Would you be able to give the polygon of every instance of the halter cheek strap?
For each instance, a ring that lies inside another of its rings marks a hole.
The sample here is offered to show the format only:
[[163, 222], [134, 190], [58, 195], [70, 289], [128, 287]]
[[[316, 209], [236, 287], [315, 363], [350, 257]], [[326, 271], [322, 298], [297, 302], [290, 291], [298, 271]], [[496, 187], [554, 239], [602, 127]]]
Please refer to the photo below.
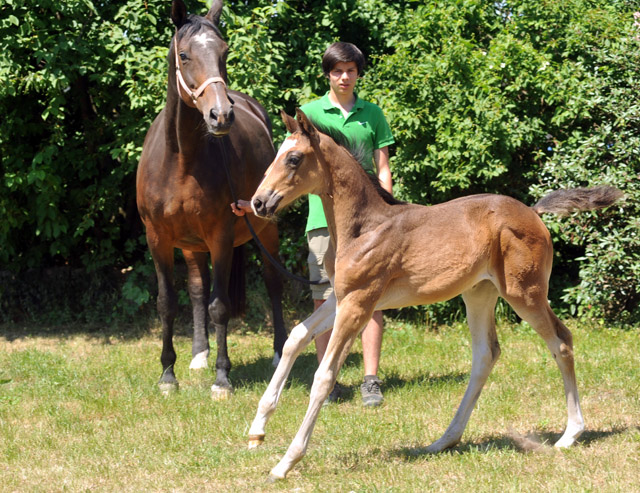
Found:
[[206, 87], [210, 84], [218, 82], [222, 83], [226, 88], [226, 84], [223, 78], [217, 76], [206, 79], [195, 91], [191, 90], [186, 83], [181, 73], [178, 55], [177, 43], [174, 43], [175, 62], [176, 72], [176, 81], [178, 93], [179, 95], [181, 87], [189, 96], [195, 106], [198, 98], [204, 91]]

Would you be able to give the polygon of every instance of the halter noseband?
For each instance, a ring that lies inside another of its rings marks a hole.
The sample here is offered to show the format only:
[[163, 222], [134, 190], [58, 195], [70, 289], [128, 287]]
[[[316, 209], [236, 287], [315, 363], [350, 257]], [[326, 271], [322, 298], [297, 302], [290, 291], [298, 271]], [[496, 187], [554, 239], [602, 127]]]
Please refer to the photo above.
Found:
[[174, 42], [175, 63], [176, 69], [176, 81], [178, 93], [179, 94], [181, 88], [189, 95], [194, 105], [196, 104], [198, 98], [204, 91], [207, 86], [213, 83], [220, 82], [226, 87], [226, 84], [223, 78], [218, 76], [209, 78], [202, 83], [195, 91], [191, 90], [186, 83], [181, 73], [178, 54], [177, 39]]

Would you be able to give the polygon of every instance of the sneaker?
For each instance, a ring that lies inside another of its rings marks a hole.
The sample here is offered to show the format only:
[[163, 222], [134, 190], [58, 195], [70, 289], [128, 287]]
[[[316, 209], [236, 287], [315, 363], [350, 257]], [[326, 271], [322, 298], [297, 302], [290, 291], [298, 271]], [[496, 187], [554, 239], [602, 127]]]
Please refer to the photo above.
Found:
[[344, 386], [337, 382], [336, 382], [332, 390], [329, 395], [325, 400], [323, 404], [323, 407], [331, 403], [335, 403], [341, 399], [345, 393], [346, 389]]
[[365, 375], [364, 381], [361, 385], [362, 403], [364, 407], [376, 407], [382, 404], [384, 399], [381, 390], [382, 381], [375, 375]]

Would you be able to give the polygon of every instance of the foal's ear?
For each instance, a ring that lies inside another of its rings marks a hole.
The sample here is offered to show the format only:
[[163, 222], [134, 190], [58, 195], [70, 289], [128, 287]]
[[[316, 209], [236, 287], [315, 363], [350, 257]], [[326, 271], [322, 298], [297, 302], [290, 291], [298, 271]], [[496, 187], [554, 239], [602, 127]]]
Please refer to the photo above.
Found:
[[204, 17], [211, 21], [217, 27], [222, 13], [223, 4], [223, 0], [214, 0], [210, 9]]
[[299, 124], [300, 130], [308, 136], [313, 143], [319, 142], [319, 136], [316, 128], [307, 117], [298, 107], [296, 110], [296, 117]]
[[179, 29], [183, 26], [186, 21], [187, 17], [187, 10], [183, 0], [173, 0], [172, 5], [171, 14], [171, 18], [173, 22], [177, 29]]
[[288, 132], [292, 134], [293, 133], [299, 130], [299, 126], [297, 121], [292, 117], [287, 114], [284, 110], [281, 110], [280, 114], [281, 114], [282, 121], [283, 121]]

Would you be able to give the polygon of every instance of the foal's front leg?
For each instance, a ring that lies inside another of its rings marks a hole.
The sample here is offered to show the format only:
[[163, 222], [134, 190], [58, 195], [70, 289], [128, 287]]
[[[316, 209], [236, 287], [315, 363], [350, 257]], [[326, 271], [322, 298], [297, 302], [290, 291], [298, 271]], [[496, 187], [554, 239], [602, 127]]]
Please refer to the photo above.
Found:
[[285, 478], [287, 474], [304, 456], [319, 413], [323, 403], [329, 394], [335, 383], [339, 371], [346, 358], [355, 339], [370, 318], [373, 312], [373, 306], [365, 306], [357, 301], [357, 296], [353, 296], [351, 300], [343, 300], [337, 310], [335, 326], [328, 344], [327, 350], [319, 367], [315, 374], [313, 384], [311, 389], [309, 406], [300, 428], [285, 455], [277, 465], [272, 469], [269, 477], [270, 481], [274, 481]]
[[266, 423], [277, 407], [278, 401], [294, 362], [301, 352], [319, 335], [327, 331], [333, 326], [335, 318], [336, 302], [335, 294], [332, 293], [322, 305], [305, 320], [296, 326], [291, 332], [284, 346], [282, 357], [267, 388], [264, 393], [259, 403], [258, 410], [249, 431], [249, 449], [256, 448], [264, 442]]

